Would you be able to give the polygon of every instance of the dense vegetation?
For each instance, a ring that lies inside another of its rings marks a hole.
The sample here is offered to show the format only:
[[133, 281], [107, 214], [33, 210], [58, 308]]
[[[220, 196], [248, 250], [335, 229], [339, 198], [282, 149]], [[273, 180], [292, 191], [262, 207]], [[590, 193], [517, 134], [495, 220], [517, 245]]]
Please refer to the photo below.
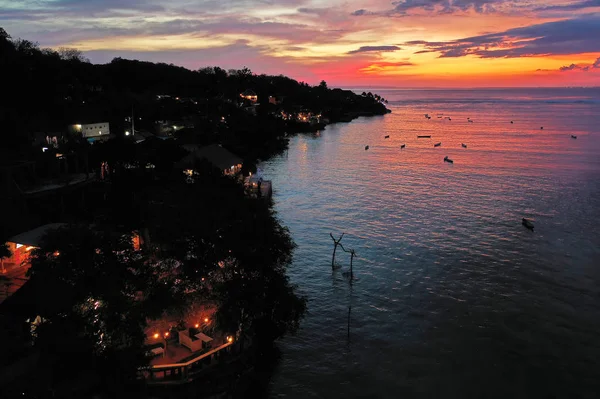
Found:
[[[175, 165], [187, 152], [180, 145], [219, 143], [244, 158], [245, 168], [287, 147], [287, 133], [320, 130], [326, 122], [346, 121], [361, 115], [380, 115], [388, 112], [381, 97], [368, 93], [358, 95], [346, 90], [328, 88], [325, 82], [313, 87], [283, 76], [257, 75], [246, 69], [226, 71], [216, 66], [193, 71], [172, 65], [117, 59], [106, 65], [92, 65], [75, 49], [42, 49], [27, 40], [13, 39], [0, 27], [0, 69], [14, 84], [5, 85], [0, 101], [0, 124], [3, 137], [2, 158], [8, 165], [12, 159], [36, 161], [38, 177], [57, 176], [58, 151], [87, 172], [97, 170], [102, 161], [110, 164], [111, 172], [107, 180], [88, 185], [86, 200], [58, 212], [62, 197], [37, 202], [48, 206], [24, 208], [28, 218], [37, 212], [39, 222], [71, 222], [68, 227], [47, 236], [40, 249], [33, 251], [29, 283], [6, 302], [15, 310], [16, 329], [21, 316], [40, 316], [46, 321], [35, 331], [16, 331], [10, 338], [11, 356], [25, 350], [40, 357], [36, 371], [26, 379], [27, 392], [44, 395], [51, 391], [61, 393], [77, 379], [112, 390], [112, 396], [130, 390], [138, 367], [145, 364], [144, 331], [147, 321], [169, 312], [184, 312], [195, 303], [209, 302], [217, 307], [216, 321], [221, 330], [252, 338], [252, 342], [264, 349], [281, 336], [296, 331], [306, 310], [306, 301], [288, 279], [285, 268], [291, 263], [294, 244], [287, 230], [279, 223], [269, 201], [247, 197], [242, 185], [202, 161], [197, 164], [194, 184], [187, 183]], [[45, 152], [31, 145], [36, 133], [63, 135], [68, 124], [107, 121], [115, 138], [95, 145], [67, 135], [60, 145]], [[159, 134], [159, 120], [186, 126], [169, 134], [176, 140], [164, 140], [150, 136], [140, 144], [122, 134], [130, 128], [133, 109], [136, 130]], [[4, 238], [33, 226], [14, 228], [23, 215], [15, 211], [7, 231], [0, 231]], [[259, 104], [249, 112], [250, 103], [239, 98], [247, 88], [258, 94]], [[141, 250], [134, 250], [131, 240], [133, 231], [141, 234], [144, 244]], [[308, 123], [297, 115], [319, 115], [318, 122]], [[21, 209], [20, 198], [10, 198], [11, 209]], [[0, 257], [10, 256], [5, 247], [0, 245]], [[278, 98], [273, 104], [268, 101], [270, 96]]]
[[[227, 71], [218, 67], [208, 67], [195, 71], [172, 65], [128, 60], [116, 58], [106, 65], [90, 64], [81, 53], [72, 49], [40, 49], [35, 43], [20, 39], [13, 39], [0, 27], [0, 68], [14, 85], [5, 85], [0, 101], [0, 125], [4, 127], [3, 140], [11, 140], [11, 145], [25, 147], [33, 133], [64, 131], [68, 124], [103, 121], [110, 121], [112, 133], [121, 133], [130, 126], [125, 120], [134, 109], [137, 129], [154, 131], [158, 120], [185, 121], [194, 126], [193, 132], [188, 132], [184, 140], [198, 142], [220, 142], [233, 148], [238, 154], [247, 159], [266, 157], [283, 146], [278, 141], [287, 133], [318, 129], [324, 127], [275, 119], [272, 114], [282, 110], [289, 113], [302, 111], [320, 114], [332, 122], [349, 120], [360, 115], [380, 115], [387, 112], [383, 99], [367, 93], [361, 96], [347, 90], [329, 89], [324, 81], [316, 87], [284, 76], [255, 75], [247, 68]], [[235, 105], [240, 101], [239, 93], [252, 89], [258, 96], [260, 104], [257, 115], [250, 115]], [[276, 105], [268, 103], [269, 95], [283, 99], [283, 103]], [[158, 101], [157, 95], [171, 95]]]
[[[40, 248], [32, 252], [30, 279], [24, 291], [8, 300], [20, 317], [33, 319], [37, 314], [45, 320], [32, 336], [24, 335], [26, 340], [33, 339], [35, 352], [39, 355], [38, 367], [27, 379], [36, 383], [18, 389], [33, 395], [43, 395], [52, 390], [60, 392], [75, 380], [84, 380], [91, 386], [114, 395], [137, 389], [136, 370], [146, 364], [144, 336], [147, 321], [169, 314], [182, 314], [199, 303], [210, 303], [218, 307], [215, 320], [220, 331], [231, 334], [241, 333], [239, 339], [252, 338], [254, 351], [268, 347], [279, 337], [296, 331], [306, 309], [306, 301], [289, 281], [285, 271], [291, 261], [294, 244], [287, 230], [280, 225], [268, 201], [247, 197], [241, 185], [206, 163], [199, 161], [194, 184], [159, 171], [154, 177], [143, 168], [116, 175], [104, 201], [98, 202], [93, 217], [96, 223], [71, 224], [46, 236]], [[133, 250], [132, 230], [141, 232], [145, 242], [141, 250]]]

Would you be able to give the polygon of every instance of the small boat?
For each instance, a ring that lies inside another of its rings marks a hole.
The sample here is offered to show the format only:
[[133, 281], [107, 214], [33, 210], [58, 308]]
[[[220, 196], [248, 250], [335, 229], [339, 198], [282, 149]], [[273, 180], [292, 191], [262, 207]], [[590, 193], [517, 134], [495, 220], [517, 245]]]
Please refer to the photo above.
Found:
[[470, 119], [468, 121], [469, 123], [473, 123], [474, 121]]
[[417, 138], [431, 138], [431, 135], [418, 135]]
[[391, 136], [387, 135], [383, 138], [387, 139]]
[[545, 129], [542, 127], [544, 126], [540, 127], [540, 131], [541, 130]]
[[509, 122], [512, 124], [515, 122], [511, 121]]
[[441, 119], [442, 117], [443, 116], [438, 116], [436, 117]]
[[571, 138], [576, 139], [577, 139], [577, 136], [575, 135], [571, 135]]
[[368, 144], [366, 147], [365, 145], [365, 150], [368, 150], [369, 148]]
[[435, 142], [434, 147], [438, 147], [441, 146], [441, 142], [437, 143], [436, 144]]
[[428, 118], [431, 117], [427, 114], [423, 115], [426, 117], [424, 118]]
[[427, 116], [427, 119], [431, 119], [431, 116]]
[[467, 145], [463, 143], [460, 145], [464, 148], [467, 148]]
[[525, 218], [523, 218], [522, 221], [523, 227], [524, 225], [527, 229], [532, 230], [534, 229], [534, 226], [532, 222]]
[[403, 149], [406, 147], [406, 144], [402, 144], [400, 148]]
[[444, 161], [449, 163], [453, 163], [453, 160], [449, 159], [448, 156], [445, 156], [444, 159]]

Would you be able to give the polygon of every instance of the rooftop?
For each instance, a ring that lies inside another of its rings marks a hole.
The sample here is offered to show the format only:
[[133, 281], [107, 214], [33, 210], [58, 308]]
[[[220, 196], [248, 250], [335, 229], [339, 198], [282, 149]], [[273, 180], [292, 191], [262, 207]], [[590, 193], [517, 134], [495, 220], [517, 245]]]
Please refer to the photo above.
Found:
[[41, 226], [29, 231], [21, 233], [12, 237], [8, 239], [8, 242], [11, 242], [24, 245], [39, 247], [42, 239], [44, 235], [50, 231], [58, 229], [66, 226], [66, 223], [53, 223]]
[[201, 147], [185, 157], [179, 162], [180, 166], [191, 166], [196, 160], [205, 159], [212, 164], [222, 170], [224, 170], [234, 166], [242, 164], [242, 159], [221, 146], [217, 144], [212, 144], [207, 146]]

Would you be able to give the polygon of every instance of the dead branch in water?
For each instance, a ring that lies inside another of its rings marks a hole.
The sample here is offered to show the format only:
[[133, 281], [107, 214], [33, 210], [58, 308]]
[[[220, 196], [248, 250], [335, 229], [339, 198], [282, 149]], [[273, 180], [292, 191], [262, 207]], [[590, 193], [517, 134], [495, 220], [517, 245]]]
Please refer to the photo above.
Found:
[[[332, 270], [335, 269], [335, 257], [336, 251], [338, 246], [341, 246], [340, 242], [342, 239], [345, 233], [342, 233], [342, 234], [338, 240], [336, 240], [332, 234], [331, 232], [330, 235], [330, 236], [334, 242], [334, 248], [332, 258], [331, 267], [332, 265]], [[343, 245], [342, 248], [343, 250]]]

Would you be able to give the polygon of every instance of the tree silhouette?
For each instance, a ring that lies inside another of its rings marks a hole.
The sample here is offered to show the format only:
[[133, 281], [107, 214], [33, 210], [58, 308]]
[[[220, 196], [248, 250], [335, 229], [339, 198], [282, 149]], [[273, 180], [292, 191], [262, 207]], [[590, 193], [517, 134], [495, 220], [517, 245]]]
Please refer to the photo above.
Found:
[[78, 364], [79, 372], [89, 366], [88, 370], [98, 373], [107, 386], [115, 388], [134, 382], [138, 367], [147, 364], [144, 349], [144, 327], [147, 319], [157, 317], [172, 303], [170, 299], [177, 296], [171, 289], [174, 285], [169, 276], [165, 274], [161, 264], [153, 261], [134, 249], [131, 234], [119, 234], [85, 226], [70, 226], [52, 232], [43, 238], [41, 246], [32, 252], [29, 284], [33, 284], [38, 302], [36, 311], [46, 322], [37, 331], [36, 348], [41, 352], [44, 363], [51, 365], [57, 379], [67, 370], [72, 371], [72, 364]]

